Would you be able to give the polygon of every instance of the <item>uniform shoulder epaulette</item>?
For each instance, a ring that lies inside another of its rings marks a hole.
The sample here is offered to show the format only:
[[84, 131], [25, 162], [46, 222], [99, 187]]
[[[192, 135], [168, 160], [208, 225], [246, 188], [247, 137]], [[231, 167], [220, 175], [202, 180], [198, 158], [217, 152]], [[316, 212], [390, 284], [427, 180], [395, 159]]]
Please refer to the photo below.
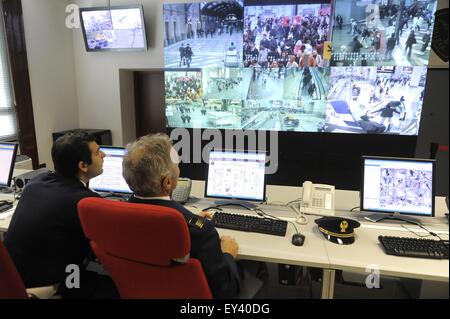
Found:
[[203, 228], [205, 225], [205, 221], [203, 217], [197, 216], [193, 216], [188, 218], [188, 225], [198, 229], [203, 229]]

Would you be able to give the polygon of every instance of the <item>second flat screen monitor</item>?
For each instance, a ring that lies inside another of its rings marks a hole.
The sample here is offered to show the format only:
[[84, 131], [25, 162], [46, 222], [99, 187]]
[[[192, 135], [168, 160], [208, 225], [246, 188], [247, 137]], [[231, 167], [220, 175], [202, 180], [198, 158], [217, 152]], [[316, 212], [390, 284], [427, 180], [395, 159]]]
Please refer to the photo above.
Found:
[[90, 188], [91, 188], [98, 192], [114, 193], [125, 194], [131, 194], [132, 192], [122, 175], [122, 166], [123, 158], [126, 153], [126, 149], [119, 147], [103, 147], [103, 146], [99, 149], [104, 152], [106, 156], [105, 155], [103, 166], [103, 173], [100, 175], [90, 180], [89, 184]]
[[210, 153], [206, 186], [205, 197], [211, 197], [225, 199], [232, 199], [258, 201], [263, 201], [265, 198], [265, 163], [266, 157], [265, 153], [250, 153], [226, 151], [213, 151]]
[[389, 214], [397, 213], [405, 215], [427, 216], [431, 217], [434, 216], [434, 204], [435, 190], [434, 186], [435, 164], [434, 160], [413, 159], [380, 157], [363, 157], [363, 177], [361, 193], [361, 210]]
[[132, 5], [130, 6], [96, 7], [80, 9], [80, 18], [86, 49], [88, 52], [99, 51], [141, 51], [147, 49], [143, 10], [142, 5]]

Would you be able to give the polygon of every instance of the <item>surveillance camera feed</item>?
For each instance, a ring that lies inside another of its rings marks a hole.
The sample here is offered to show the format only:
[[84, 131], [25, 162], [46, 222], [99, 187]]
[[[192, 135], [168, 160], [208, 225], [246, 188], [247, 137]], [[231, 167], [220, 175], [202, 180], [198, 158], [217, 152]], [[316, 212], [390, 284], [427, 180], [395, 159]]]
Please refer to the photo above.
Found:
[[165, 72], [166, 108], [167, 126], [172, 127], [249, 129], [284, 131], [317, 132], [324, 127], [327, 103], [328, 76], [328, 70], [321, 68], [303, 68], [287, 70], [280, 73], [278, 69], [259, 70], [252, 68], [210, 68], [200, 71], [187, 71], [177, 70]]
[[[436, 0], [412, 1], [369, 1], [285, 0], [247, 0], [243, 1], [221, 1], [164, 5], [166, 114], [168, 127], [237, 129], [331, 133], [418, 135], [426, 80], [431, 31], [434, 21], [430, 16], [436, 9]], [[415, 32], [418, 41], [409, 45], [407, 32]], [[392, 47], [385, 34], [395, 32], [395, 42]], [[361, 46], [356, 50], [349, 41], [358, 41]], [[233, 62], [226, 57], [233, 56]], [[419, 31], [423, 39], [418, 38]], [[333, 47], [340, 51], [334, 52]]]
[[[412, 170], [388, 168], [381, 169], [380, 188], [380, 206], [399, 205], [416, 205], [423, 206], [427, 208], [431, 208], [432, 171], [422, 170]], [[395, 194], [391, 193], [395, 190]]]
[[83, 26], [85, 33], [86, 46], [89, 51], [104, 50], [137, 49], [146, 49], [145, 31], [143, 27], [142, 12], [140, 7], [134, 8], [112, 8], [111, 9], [97, 10], [82, 10], [81, 14]]
[[381, 133], [407, 135], [418, 135], [427, 69], [426, 67], [331, 67], [330, 88], [328, 95], [328, 101], [326, 121], [322, 131], [326, 132], [369, 133]]
[[[323, 48], [324, 42], [330, 40], [330, 31], [331, 3], [297, 4], [283, 4], [283, 1], [274, 1], [269, 5], [244, 6], [244, 65], [248, 67], [260, 67], [264, 68], [268, 66], [277, 67], [281, 64], [286, 67], [323, 66]], [[306, 1], [297, 1], [301, 3]]]
[[381, 66], [385, 65], [400, 66], [427, 66], [430, 52], [434, 18], [437, 4], [437, 0], [414, 1], [387, 1], [383, 0], [361, 1], [335, 0], [333, 38], [333, 56], [330, 62], [330, 66]]
[[434, 196], [433, 181], [434, 162], [423, 160], [407, 160], [399, 158], [365, 158], [363, 164], [363, 171], [362, 208], [365, 210], [371, 210], [381, 212], [396, 212], [404, 214], [410, 214], [428, 216], [433, 216], [433, 200]]
[[164, 4], [163, 9], [164, 33], [164, 64], [166, 68], [233, 67], [242, 67], [243, 27], [243, 1], [215, 1], [207, 2], [172, 4]]

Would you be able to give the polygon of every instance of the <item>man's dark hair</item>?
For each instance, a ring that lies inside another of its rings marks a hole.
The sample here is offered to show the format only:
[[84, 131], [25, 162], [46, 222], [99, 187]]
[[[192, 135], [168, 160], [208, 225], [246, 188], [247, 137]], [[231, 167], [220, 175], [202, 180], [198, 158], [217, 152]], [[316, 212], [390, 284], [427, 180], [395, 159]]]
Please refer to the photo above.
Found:
[[53, 144], [51, 153], [54, 166], [56, 172], [66, 176], [76, 176], [79, 170], [78, 163], [82, 161], [89, 165], [92, 163], [91, 152], [88, 144], [95, 141], [95, 136], [82, 132], [77, 132], [75, 133], [69, 133], [58, 138]]

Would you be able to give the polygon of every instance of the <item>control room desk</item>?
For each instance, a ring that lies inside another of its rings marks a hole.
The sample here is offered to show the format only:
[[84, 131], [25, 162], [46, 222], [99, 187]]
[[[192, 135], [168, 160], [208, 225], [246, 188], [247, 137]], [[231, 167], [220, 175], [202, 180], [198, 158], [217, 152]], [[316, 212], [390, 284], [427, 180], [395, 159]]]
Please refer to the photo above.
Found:
[[[335, 210], [336, 216], [346, 216], [357, 220], [361, 223], [361, 227], [355, 230], [355, 242], [350, 245], [337, 245], [326, 240], [319, 231], [314, 221], [318, 217], [310, 216], [307, 225], [296, 225], [299, 231], [305, 235], [305, 244], [300, 247], [292, 245], [290, 241], [294, 230], [290, 224], [285, 237], [271, 236], [222, 229], [218, 229], [220, 234], [226, 234], [235, 237], [240, 246], [239, 251], [240, 258], [279, 263], [318, 267], [323, 269], [322, 287], [321, 298], [334, 298], [335, 271], [340, 270], [369, 275], [369, 271], [378, 270], [381, 275], [435, 281], [449, 283], [449, 260], [439, 260], [393, 256], [385, 254], [378, 240], [379, 235], [411, 237], [417, 237], [402, 226], [402, 222], [391, 220], [384, 222], [372, 223], [363, 218], [368, 213], [350, 213], [350, 209], [359, 206], [359, 192], [336, 190]], [[448, 239], [449, 230], [448, 221], [444, 215], [447, 211], [444, 197], [436, 197], [436, 218], [425, 218], [421, 220], [425, 227], [438, 233], [441, 237]], [[277, 204], [294, 200], [301, 196], [301, 187], [272, 186], [268, 185], [267, 190], [267, 202]], [[295, 220], [295, 213], [286, 211], [286, 207], [276, 207], [268, 205], [263, 208], [284, 219]], [[192, 195], [202, 198], [204, 190], [204, 181], [194, 181]], [[404, 225], [418, 233], [424, 234], [421, 229], [409, 224]]]
[[[226, 234], [235, 238], [239, 244], [239, 253], [238, 258], [245, 259], [321, 268], [323, 272], [321, 298], [334, 298], [335, 270], [350, 271], [366, 275], [366, 269], [374, 266], [379, 269], [381, 275], [436, 281], [449, 283], [449, 261], [417, 258], [401, 257], [386, 255], [379, 243], [377, 238], [380, 234], [393, 236], [416, 237], [396, 221], [380, 222], [375, 224], [365, 221], [362, 213], [349, 213], [350, 209], [359, 205], [359, 193], [355, 191], [343, 191], [337, 190], [335, 203], [336, 215], [342, 215], [349, 216], [361, 222], [361, 227], [355, 230], [356, 239], [354, 244], [344, 246], [331, 243], [322, 236], [314, 222], [315, 216], [309, 216], [309, 222], [305, 225], [296, 224], [297, 229], [306, 236], [304, 246], [294, 246], [291, 242], [292, 235], [295, 231], [292, 225], [288, 224], [287, 233], [285, 237], [235, 231], [226, 229], [217, 229], [221, 235]], [[427, 228], [439, 233], [440, 237], [448, 238], [448, 222], [444, 215], [447, 211], [444, 199], [437, 197], [436, 202], [436, 218], [422, 220]], [[278, 204], [285, 203], [297, 199], [301, 193], [301, 187], [267, 186], [267, 193], [268, 203]], [[267, 205], [261, 208], [268, 213], [274, 214], [283, 219], [294, 221], [296, 217], [295, 211], [283, 206]], [[199, 198], [203, 198], [204, 186], [204, 181], [193, 181], [192, 196]], [[0, 233], [7, 231], [11, 217], [0, 219]], [[205, 199], [201, 199], [196, 202], [187, 204], [203, 208], [212, 204]], [[8, 195], [0, 195], [1, 199]]]
[[[249, 232], [244, 232], [227, 229], [217, 228], [219, 235], [229, 235], [236, 239], [239, 245], [238, 258], [243, 259], [302, 266], [313, 267], [324, 269], [321, 298], [330, 298], [329, 294], [333, 271], [329, 269], [329, 259], [326, 250], [325, 244], [314, 222], [310, 222], [306, 225], [300, 225], [296, 224], [298, 231], [305, 235], [305, 242], [303, 246], [294, 246], [291, 242], [292, 235], [296, 232], [291, 223], [288, 224], [286, 235], [285, 237]], [[280, 218], [294, 222], [297, 216], [295, 212], [289, 207], [266, 205], [260, 206], [264, 212], [275, 215]], [[194, 205], [199, 208], [204, 208], [212, 205], [211, 201], [202, 199], [194, 203], [186, 205], [189, 210], [189, 205]], [[247, 210], [242, 212], [249, 215], [257, 215]]]

